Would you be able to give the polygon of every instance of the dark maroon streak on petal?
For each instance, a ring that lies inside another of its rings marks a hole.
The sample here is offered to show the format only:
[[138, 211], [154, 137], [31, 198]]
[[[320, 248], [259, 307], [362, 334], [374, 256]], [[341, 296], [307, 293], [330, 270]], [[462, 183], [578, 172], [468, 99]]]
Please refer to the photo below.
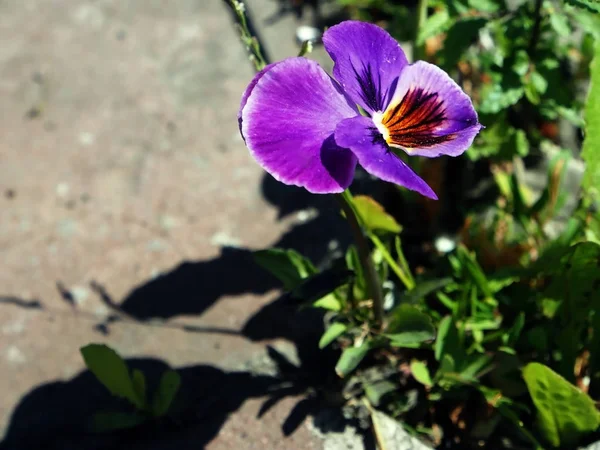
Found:
[[390, 100], [396, 88], [397, 82], [397, 78], [393, 81], [391, 85], [383, 89], [381, 82], [381, 77], [373, 73], [371, 64], [363, 65], [362, 72], [361, 74], [350, 62], [350, 65], [354, 73], [357, 82], [360, 87], [360, 95], [365, 105], [373, 111], [379, 111], [383, 110]]
[[357, 157], [360, 165], [369, 173], [383, 180], [400, 185], [433, 199], [437, 198], [433, 191], [411, 168], [392, 152], [375, 126], [371, 118], [359, 116], [353, 118], [349, 118], [341, 121], [336, 128], [335, 139], [338, 145], [349, 148]]
[[454, 139], [456, 134], [452, 133], [444, 135], [435, 135], [435, 130], [444, 124], [446, 118], [444, 104], [437, 93], [427, 93], [421, 88], [411, 88], [404, 96], [399, 104], [387, 111], [382, 120], [382, 124], [389, 130], [389, 144], [411, 149], [417, 147], [430, 147]]
[[389, 146], [401, 148], [411, 155], [434, 157], [443, 155], [458, 156], [471, 146], [475, 137], [482, 128], [470, 99], [454, 81], [441, 69], [429, 63], [419, 61], [404, 68], [399, 78], [397, 87], [389, 106], [383, 114], [375, 118]]
[[343, 88], [346, 94], [357, 104], [370, 113], [385, 110], [394, 95], [400, 74], [408, 63], [403, 51], [397, 42], [386, 31], [375, 25], [367, 23], [354, 21], [345, 21], [328, 29], [323, 36], [324, 46], [334, 62], [333, 75]]

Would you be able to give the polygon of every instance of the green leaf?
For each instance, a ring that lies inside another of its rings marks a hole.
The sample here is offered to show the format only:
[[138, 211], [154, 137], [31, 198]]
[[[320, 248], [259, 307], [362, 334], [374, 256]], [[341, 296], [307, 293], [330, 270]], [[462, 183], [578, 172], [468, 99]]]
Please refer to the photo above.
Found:
[[453, 24], [454, 20], [449, 17], [448, 10], [444, 9], [435, 13], [427, 19], [424, 25], [419, 29], [417, 40], [417, 45], [423, 45], [428, 38], [435, 36], [445, 31]]
[[146, 406], [146, 382], [144, 374], [138, 369], [134, 369], [132, 375], [132, 380], [135, 391], [139, 399], [143, 399], [144, 407]]
[[545, 77], [536, 71], [532, 71], [529, 75], [530, 78], [530, 82], [537, 92], [541, 94], [545, 93], [548, 87], [548, 82]]
[[383, 397], [399, 388], [396, 384], [388, 380], [382, 380], [374, 383], [365, 385], [365, 394], [370, 403], [375, 406], [379, 406]]
[[567, 16], [557, 11], [553, 13], [549, 14], [550, 24], [555, 31], [561, 36], [566, 37], [570, 36], [571, 30]]
[[411, 372], [414, 378], [420, 383], [427, 387], [433, 386], [433, 384], [429, 370], [426, 364], [422, 361], [416, 360], [412, 360], [410, 366]]
[[482, 373], [489, 369], [492, 361], [493, 357], [489, 355], [480, 355], [476, 354], [469, 357], [468, 361], [464, 365], [465, 367], [460, 371], [460, 375], [467, 380], [475, 380], [482, 375]]
[[493, 297], [493, 293], [488, 284], [487, 279], [481, 267], [473, 255], [472, 256], [464, 246], [460, 245], [457, 249], [457, 254], [468, 274], [471, 279], [480, 290], [486, 297]]
[[291, 292], [291, 297], [307, 302], [314, 302], [327, 296], [338, 288], [350, 282], [355, 274], [351, 271], [346, 269], [332, 268], [309, 277], [305, 279], [295, 288]]
[[294, 250], [289, 249], [271, 248], [273, 249], [260, 250], [253, 253], [256, 263], [271, 273], [281, 281], [282, 281], [286, 290], [291, 290], [300, 284], [302, 280], [316, 273], [317, 271], [313, 264], [306, 258]]
[[459, 360], [463, 358], [464, 351], [462, 347], [456, 324], [451, 316], [446, 316], [440, 323], [438, 329], [438, 334], [435, 342], [434, 349], [435, 359], [440, 362], [443, 360], [444, 355], [452, 355], [453, 362], [457, 356]]
[[140, 425], [145, 422], [146, 418], [143, 415], [135, 413], [117, 412], [101, 412], [94, 415], [92, 419], [92, 430], [97, 433], [102, 433], [133, 428]]
[[541, 433], [548, 443], [555, 447], [573, 448], [583, 436], [596, 430], [600, 424], [600, 416], [591, 398], [545, 365], [538, 363], [530, 363], [523, 369], [523, 376], [537, 411], [537, 422]]
[[525, 316], [524, 312], [520, 312], [515, 321], [512, 327], [502, 336], [502, 340], [505, 345], [511, 347], [515, 346], [519, 338], [525, 324]]
[[535, 87], [531, 82], [527, 82], [524, 86], [524, 92], [526, 97], [529, 101], [531, 103], [534, 105], [538, 105], [540, 103], [541, 99], [539, 93], [535, 88]]
[[514, 134], [514, 141], [516, 153], [520, 156], [523, 157], [527, 156], [529, 152], [529, 142], [526, 133], [522, 130], [518, 129]]
[[567, 3], [580, 8], [586, 9], [591, 12], [600, 13], [600, 3], [596, 0], [565, 0], [566, 2]]
[[161, 378], [158, 389], [155, 393], [153, 401], [152, 410], [154, 416], [159, 417], [164, 416], [168, 411], [180, 387], [181, 381], [180, 376], [176, 371], [169, 369], [164, 372]]
[[361, 219], [362, 224], [370, 231], [385, 231], [393, 233], [400, 233], [401, 227], [393, 217], [386, 213], [383, 207], [372, 198], [365, 196], [354, 196], [353, 203]]
[[143, 409], [145, 399], [139, 397], [136, 391], [127, 366], [125, 362], [114, 350], [103, 344], [90, 344], [80, 349], [80, 350], [86, 366], [109, 391], [113, 395], [127, 400], [139, 409]]
[[396, 308], [384, 335], [390, 339], [390, 344], [396, 347], [413, 346], [423, 342], [435, 339], [435, 328], [429, 316], [412, 305], [404, 304]]
[[504, 8], [504, 2], [500, 0], [501, 1], [493, 0], [468, 0], [469, 6], [479, 12], [494, 13], [498, 11], [499, 9]]
[[524, 90], [522, 86], [517, 87], [505, 88], [498, 84], [495, 83], [486, 87], [482, 91], [482, 100], [479, 106], [479, 112], [486, 114], [494, 114], [506, 109], [511, 106], [517, 103], [524, 95]]
[[443, 60], [443, 64], [446, 69], [453, 69], [459, 61], [464, 53], [471, 45], [477, 41], [479, 32], [487, 23], [486, 19], [478, 17], [467, 17], [455, 22], [450, 28], [447, 33], [442, 53], [440, 55]]
[[[583, 182], [584, 187], [598, 191], [600, 184], [600, 41], [596, 41], [596, 47], [595, 56], [591, 66], [591, 74], [590, 87], [585, 109], [585, 138], [582, 151], [582, 156], [586, 163], [586, 169]], [[593, 2], [597, 5], [600, 3]]]
[[342, 306], [340, 301], [334, 294], [330, 294], [325, 296], [314, 302], [313, 302], [312, 306], [315, 308], [325, 309], [325, 310], [337, 312], [341, 310]]
[[445, 354], [442, 358], [439, 366], [434, 378], [434, 384], [438, 384], [445, 389], [451, 388], [451, 387], [461, 383], [456, 376], [456, 364], [453, 358], [449, 354]]
[[[589, 39], [593, 36], [596, 39], [600, 38], [600, 14], [591, 12], [587, 9], [581, 9], [567, 5], [565, 10], [572, 18], [573, 22], [577, 23], [577, 26], [581, 28], [585, 32], [590, 34], [592, 36], [584, 36], [582, 45], [587, 46], [591, 43], [593, 44], [593, 39]], [[584, 47], [584, 54], [588, 54]], [[593, 48], [591, 52], [593, 54]]]
[[515, 60], [512, 66], [513, 71], [518, 75], [521, 76], [525, 75], [528, 72], [530, 64], [530, 60], [529, 56], [525, 50], [518, 50], [514, 55]]
[[360, 363], [368, 353], [371, 348], [371, 345], [369, 341], [364, 341], [360, 346], [347, 348], [343, 351], [341, 356], [336, 365], [335, 370], [339, 377], [343, 378], [353, 371]]
[[413, 290], [403, 292], [399, 299], [400, 303], [415, 303], [427, 296], [449, 285], [453, 280], [451, 277], [424, 281], [422, 280], [417, 283]]
[[331, 324], [322, 336], [318, 344], [320, 349], [323, 349], [340, 336], [347, 330], [348, 326], [338, 322], [334, 322], [336, 323]]

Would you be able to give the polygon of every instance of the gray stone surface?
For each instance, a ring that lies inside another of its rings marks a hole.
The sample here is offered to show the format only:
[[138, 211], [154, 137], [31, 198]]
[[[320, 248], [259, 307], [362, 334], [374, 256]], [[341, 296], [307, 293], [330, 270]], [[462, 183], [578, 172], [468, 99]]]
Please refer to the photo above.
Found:
[[[263, 173], [246, 152], [235, 119], [240, 96], [253, 73], [222, 0], [4, 0], [0, 2], [0, 226], [0, 437], [6, 432], [24, 397], [45, 383], [70, 382], [84, 369], [78, 348], [90, 342], [106, 342], [127, 357], [154, 358], [176, 367], [205, 364], [223, 371], [238, 370], [243, 363], [264, 352], [264, 342], [254, 342], [239, 334], [247, 320], [278, 295], [271, 284], [236, 288], [229, 277], [241, 276], [227, 265], [236, 261], [222, 246], [261, 248], [273, 243], [295, 222], [293, 215], [279, 221], [277, 208], [261, 195]], [[297, 399], [287, 397], [258, 421], [256, 416], [262, 401], [258, 397], [241, 403], [206, 448], [319, 448], [321, 442], [304, 426], [285, 439], [280, 426]], [[264, 21], [278, 9], [277, 2], [256, 0], [249, 5], [272, 57], [279, 59], [295, 53], [294, 18], [288, 15], [268, 26]], [[163, 288], [178, 272], [197, 268], [199, 278], [186, 281], [186, 305], [177, 303], [181, 293]], [[124, 318], [106, 326], [104, 335], [95, 328], [112, 314], [111, 302], [124, 307]], [[143, 295], [155, 280], [162, 304]], [[207, 292], [207, 285], [225, 285], [224, 293]], [[148, 322], [130, 319], [149, 309], [144, 319], [161, 319]], [[204, 332], [183, 332], [185, 325]]]
[[372, 416], [374, 428], [381, 450], [431, 450], [431, 447], [427, 446], [417, 439], [408, 434], [400, 423], [383, 413], [378, 411], [373, 411]]

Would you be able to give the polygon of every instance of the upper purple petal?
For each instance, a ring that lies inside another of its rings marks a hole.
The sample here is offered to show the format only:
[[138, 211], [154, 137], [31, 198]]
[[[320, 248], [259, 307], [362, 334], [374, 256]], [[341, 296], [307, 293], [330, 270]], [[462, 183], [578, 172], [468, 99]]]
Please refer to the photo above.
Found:
[[343, 120], [337, 127], [335, 133], [336, 142], [340, 145], [351, 149], [364, 169], [371, 174], [386, 181], [400, 185], [433, 199], [437, 199], [436, 195], [430, 187], [414, 171], [389, 149], [383, 138], [375, 126], [371, 118], [360, 116]]
[[330, 78], [316, 62], [300, 57], [287, 59], [263, 71], [260, 77], [255, 78], [241, 110], [241, 132], [252, 155], [263, 168], [278, 180], [286, 184], [301, 186], [314, 193], [339, 193], [349, 186], [352, 180], [356, 164], [356, 157], [349, 150], [338, 145], [333, 135], [336, 125], [345, 118], [356, 116], [358, 112], [344, 95], [335, 81]]
[[381, 117], [381, 123], [388, 132], [387, 141], [390, 145], [404, 149], [408, 154], [432, 157], [443, 155], [458, 156], [470, 147], [475, 137], [483, 126], [479, 125], [477, 114], [469, 98], [453, 80], [441, 69], [427, 62], [419, 61], [405, 68], [399, 80], [396, 91], [388, 108]]
[[333, 74], [335, 79], [340, 83], [350, 98], [370, 113], [386, 109], [394, 92], [398, 78], [404, 67], [408, 64], [405, 54], [397, 42], [384, 29], [372, 24], [355, 21], [345, 21], [328, 29], [324, 34], [323, 39], [324, 46], [334, 62]]

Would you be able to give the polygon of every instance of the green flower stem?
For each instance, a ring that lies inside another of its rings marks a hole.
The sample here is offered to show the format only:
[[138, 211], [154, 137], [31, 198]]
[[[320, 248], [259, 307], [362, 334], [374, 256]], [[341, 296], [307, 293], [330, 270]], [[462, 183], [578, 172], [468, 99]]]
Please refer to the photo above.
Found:
[[413, 288], [416, 286], [416, 283], [404, 254], [401, 241], [399, 236], [397, 236], [395, 241], [397, 254], [398, 254], [398, 258], [400, 267], [402, 268], [412, 284]]
[[[415, 288], [415, 283], [409, 271], [408, 273], [399, 266], [391, 255], [386, 247], [376, 235], [372, 233], [368, 233], [369, 237], [380, 252], [391, 268], [405, 286], [407, 290], [411, 290]], [[405, 257], [403, 255], [399, 258], [403, 259]]]
[[245, 3], [241, 0], [229, 0], [229, 1], [238, 19], [238, 26], [242, 42], [244, 43], [257, 72], [263, 69], [268, 63], [263, 55], [257, 38], [251, 34], [248, 25], [245, 10]]
[[375, 319], [378, 327], [382, 327], [384, 318], [383, 301], [383, 297], [380, 279], [376, 271], [372, 260], [368, 242], [365, 238], [359, 221], [360, 219], [354, 207], [351, 193], [346, 189], [342, 194], [337, 194], [336, 198], [339, 202], [351, 229], [357, 248], [359, 257], [363, 270], [369, 293], [373, 302], [373, 307]]
[[420, 59], [424, 59], [425, 55], [424, 48], [424, 43], [420, 45], [417, 43], [419, 34], [425, 23], [427, 19], [428, 0], [419, 0], [417, 6], [417, 23], [414, 36], [413, 45], [413, 62]]

